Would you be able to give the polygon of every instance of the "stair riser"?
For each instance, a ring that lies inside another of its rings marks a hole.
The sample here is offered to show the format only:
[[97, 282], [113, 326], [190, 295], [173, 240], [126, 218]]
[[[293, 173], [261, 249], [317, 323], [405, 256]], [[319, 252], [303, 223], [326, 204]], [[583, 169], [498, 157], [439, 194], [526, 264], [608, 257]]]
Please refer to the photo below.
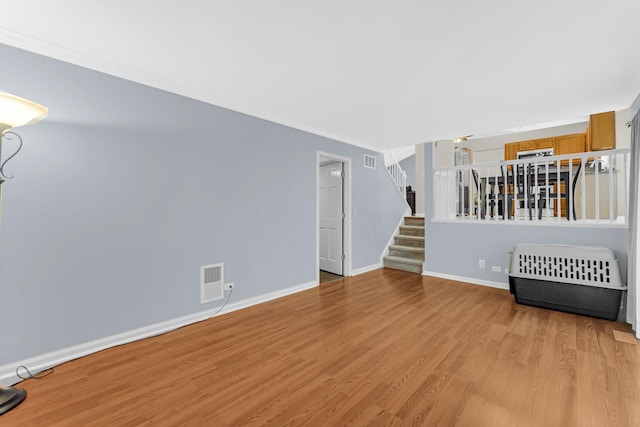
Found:
[[418, 217], [405, 217], [405, 225], [414, 226], [419, 226], [424, 227], [425, 223], [424, 222], [424, 218]]
[[403, 235], [420, 236], [424, 236], [425, 234], [424, 228], [414, 229], [416, 228], [409, 228], [401, 226], [400, 229], [400, 234]]
[[406, 250], [390, 248], [389, 253], [390, 256], [397, 256], [406, 258], [410, 258], [424, 261], [424, 253], [419, 252], [407, 251]]
[[389, 268], [396, 269], [411, 272], [418, 273], [422, 274], [422, 265], [418, 265], [408, 264], [384, 260], [384, 267]]
[[424, 248], [425, 246], [424, 240], [405, 238], [404, 237], [400, 235], [396, 235], [395, 237], [394, 235], [394, 243], [397, 245], [408, 246], [415, 247]]

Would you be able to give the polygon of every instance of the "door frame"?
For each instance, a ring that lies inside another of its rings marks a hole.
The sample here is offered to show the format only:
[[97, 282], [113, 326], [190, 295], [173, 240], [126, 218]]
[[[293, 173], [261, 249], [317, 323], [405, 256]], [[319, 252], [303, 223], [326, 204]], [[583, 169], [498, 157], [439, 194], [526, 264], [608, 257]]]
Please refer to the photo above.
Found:
[[320, 284], [320, 267], [319, 258], [320, 254], [319, 247], [319, 232], [320, 200], [319, 191], [321, 158], [327, 158], [343, 164], [343, 210], [345, 215], [343, 225], [343, 252], [345, 255], [343, 262], [343, 276], [347, 277], [352, 275], [352, 238], [351, 234], [352, 226], [352, 191], [352, 187], [351, 170], [352, 172], [351, 158], [320, 151], [316, 151], [316, 182], [315, 186], [316, 200], [316, 219], [315, 224], [316, 246], [316, 282]]

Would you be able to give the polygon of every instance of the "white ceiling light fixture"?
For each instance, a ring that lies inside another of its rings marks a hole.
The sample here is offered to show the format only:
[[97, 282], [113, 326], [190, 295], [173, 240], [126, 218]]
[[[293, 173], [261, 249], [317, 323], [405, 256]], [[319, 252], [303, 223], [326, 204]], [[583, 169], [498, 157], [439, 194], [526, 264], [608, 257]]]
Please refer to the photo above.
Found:
[[464, 142], [468, 140], [468, 138], [472, 137], [474, 135], [468, 135], [464, 136], [458, 137], [454, 139], [454, 143], [459, 143]]

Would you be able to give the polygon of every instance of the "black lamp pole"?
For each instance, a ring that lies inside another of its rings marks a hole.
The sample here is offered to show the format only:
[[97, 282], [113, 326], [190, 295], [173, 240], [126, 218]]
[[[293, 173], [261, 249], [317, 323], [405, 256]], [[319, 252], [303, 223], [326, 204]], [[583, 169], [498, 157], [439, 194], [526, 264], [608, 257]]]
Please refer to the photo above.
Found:
[[[2, 195], [2, 185], [5, 180], [13, 178], [13, 175], [9, 175], [4, 171], [5, 164], [19, 152], [22, 147], [22, 140], [19, 135], [9, 130], [14, 127], [36, 123], [46, 117], [48, 113], [48, 108], [30, 101], [5, 92], [0, 92], [0, 219], [1, 221]], [[27, 396], [26, 390], [14, 387], [4, 387], [0, 386], [0, 415], [9, 411], [21, 403]], [[2, 150], [3, 141], [14, 139], [18, 140], [18, 148], [3, 161]]]
[[[3, 168], [7, 161], [15, 155], [21, 149], [22, 142], [19, 136], [12, 132], [6, 132], [1, 134], [0, 135], [0, 217], [1, 219], [2, 197], [2, 185], [6, 178], [10, 178], [13, 176], [5, 176]], [[25, 399], [27, 394], [25, 390], [21, 388], [9, 387], [4, 387], [0, 386], [0, 415], [4, 414], [19, 404]], [[6, 133], [12, 134], [18, 137], [20, 145], [17, 151], [3, 162], [1, 157], [2, 151], [2, 143]]]
[[[19, 404], [25, 399], [27, 394], [25, 390], [21, 388], [9, 387], [4, 387], [0, 386], [0, 415], [4, 414]], [[2, 142], [5, 135], [1, 133], [0, 138], [0, 217], [1, 219], [2, 197], [2, 185], [6, 177], [7, 178], [13, 177], [4, 175], [3, 167], [6, 162], [18, 152], [20, 148], [11, 156], [3, 162], [1, 157], [2, 149]], [[11, 132], [4, 132], [13, 134], [19, 138], [21, 148], [22, 142], [18, 135]]]

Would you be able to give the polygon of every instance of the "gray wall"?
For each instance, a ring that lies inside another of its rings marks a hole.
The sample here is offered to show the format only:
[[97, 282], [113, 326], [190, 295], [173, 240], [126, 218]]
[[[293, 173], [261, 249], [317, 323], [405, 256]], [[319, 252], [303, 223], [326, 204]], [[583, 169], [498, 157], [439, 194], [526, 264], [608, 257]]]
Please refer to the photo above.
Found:
[[[626, 277], [628, 245], [628, 230], [624, 228], [607, 228], [500, 224], [465, 224], [446, 222], [434, 222], [433, 189], [433, 143], [426, 143], [425, 149], [426, 225], [425, 258], [424, 271], [508, 284], [508, 277], [504, 272], [504, 268], [508, 267], [509, 253], [517, 243], [551, 243], [610, 247], [618, 258], [622, 277]], [[478, 259], [484, 259], [486, 263], [484, 270], [478, 267]], [[502, 272], [498, 273], [491, 270], [493, 265], [502, 267]]]
[[215, 307], [221, 303], [199, 304], [200, 265], [225, 262], [225, 279], [236, 283], [233, 302], [316, 280], [316, 155], [317, 149], [353, 159], [353, 269], [376, 265], [406, 206], [383, 167], [372, 170], [363, 168], [363, 154], [373, 154], [383, 166], [382, 155], [366, 150], [20, 50], [0, 45], [2, 90], [48, 105], [51, 115], [41, 123], [18, 130], [24, 139], [24, 150], [6, 167], [16, 177], [3, 185], [3, 215], [0, 233], [0, 365], [39, 355]]
[[414, 191], [416, 187], [415, 172], [416, 168], [416, 158], [415, 154], [406, 158], [399, 162], [400, 166], [407, 174], [407, 186], [411, 186]]

